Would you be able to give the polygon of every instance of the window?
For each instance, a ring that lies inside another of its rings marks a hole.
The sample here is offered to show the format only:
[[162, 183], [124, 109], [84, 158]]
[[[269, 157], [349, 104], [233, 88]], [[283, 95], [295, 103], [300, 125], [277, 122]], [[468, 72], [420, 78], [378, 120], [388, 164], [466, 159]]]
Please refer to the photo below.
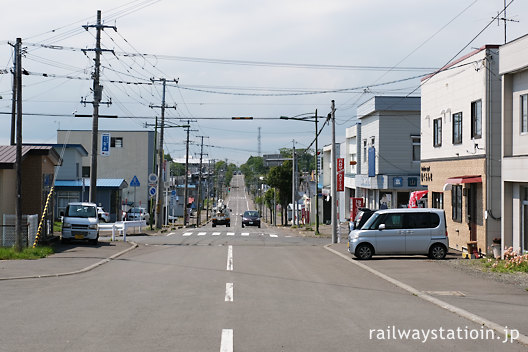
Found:
[[480, 100], [473, 102], [471, 104], [471, 137], [474, 139], [478, 139], [482, 137], [482, 102], [483, 101]]
[[453, 114], [453, 143], [454, 144], [461, 144], [462, 142], [462, 112], [461, 112]]
[[434, 213], [426, 213], [418, 212], [416, 213], [410, 213], [406, 214], [406, 223], [405, 228], [413, 229], [420, 228], [435, 228], [439, 225], [440, 221], [438, 214]]
[[521, 95], [520, 100], [521, 98], [520, 114], [521, 126], [521, 133], [528, 133], [528, 94], [523, 94], [525, 95]]
[[457, 222], [462, 222], [462, 186], [460, 185], [453, 185], [452, 188], [452, 219]]
[[438, 119], [433, 120], [433, 145], [434, 147], [438, 147], [442, 145], [442, 118], [438, 118]]
[[[373, 214], [373, 219], [368, 221], [362, 228], [374, 229], [378, 229], [380, 224], [385, 224], [385, 229], [402, 229], [403, 225], [404, 213], [396, 213], [394, 214], [383, 214], [379, 216], [374, 216]], [[368, 228], [367, 226], [368, 223]]]
[[111, 137], [111, 147], [119, 148], [123, 148], [123, 138], [121, 137]]
[[421, 150], [420, 152], [421, 144], [420, 137], [418, 136], [411, 136], [412, 146], [412, 161], [420, 161], [420, 156]]
[[366, 161], [367, 161], [367, 140], [365, 140], [367, 139], [363, 140], [363, 160]]
[[432, 207], [435, 208], [440, 209], [444, 209], [444, 200], [443, 193], [441, 192], [432, 192]]
[[90, 166], [83, 166], [82, 169], [82, 177], [85, 178], [89, 178], [90, 176]]

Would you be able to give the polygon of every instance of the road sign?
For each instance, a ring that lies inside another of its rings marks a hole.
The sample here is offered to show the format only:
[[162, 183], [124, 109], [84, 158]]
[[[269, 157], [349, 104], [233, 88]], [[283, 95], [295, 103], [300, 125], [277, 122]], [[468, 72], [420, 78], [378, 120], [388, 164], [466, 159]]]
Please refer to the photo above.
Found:
[[148, 175], [148, 181], [149, 185], [153, 185], [157, 184], [158, 178], [156, 174], [152, 173]]
[[130, 186], [133, 187], [140, 187], [140, 183], [137, 177], [138, 176], [133, 176], [132, 181], [131, 179]]
[[344, 191], [344, 158], [337, 158], [337, 186], [337, 191], [340, 192]]
[[102, 133], [101, 136], [101, 155], [104, 156], [109, 156], [110, 154], [110, 143], [111, 137], [110, 133]]
[[157, 191], [156, 187], [155, 186], [151, 186], [149, 189], [149, 196], [152, 198], [156, 195]]

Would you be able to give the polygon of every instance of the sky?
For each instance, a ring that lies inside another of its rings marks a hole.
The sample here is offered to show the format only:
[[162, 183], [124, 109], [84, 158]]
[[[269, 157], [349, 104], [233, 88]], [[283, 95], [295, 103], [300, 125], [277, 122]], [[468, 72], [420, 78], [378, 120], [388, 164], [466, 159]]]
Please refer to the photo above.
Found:
[[[20, 37], [26, 50], [21, 65], [30, 74], [23, 77], [23, 143], [56, 143], [57, 130], [92, 130], [92, 119], [73, 116], [92, 113], [92, 104], [82, 104], [81, 100], [92, 101], [93, 51], [81, 51], [95, 47], [95, 28], [85, 30], [82, 26], [95, 24], [97, 10], [101, 10], [104, 24], [118, 29], [106, 28], [102, 34], [102, 48], [110, 50], [101, 54], [103, 99], [113, 104], [100, 106], [101, 115], [118, 115], [117, 119], [99, 119], [99, 130], [150, 130], [161, 113], [162, 89], [159, 79], [166, 78], [166, 124], [164, 149], [174, 158], [185, 157], [185, 129], [176, 127], [191, 120], [191, 156], [200, 157], [200, 136], [204, 136], [204, 157], [242, 164], [252, 155], [276, 153], [281, 148], [306, 148], [314, 141], [315, 127], [311, 122], [281, 120], [279, 116], [314, 116], [316, 109], [322, 125], [334, 99], [336, 108], [336, 142], [344, 141], [345, 129], [355, 122], [357, 106], [377, 95], [419, 96], [421, 77], [485, 44], [504, 44], [504, 21], [492, 20], [504, 7], [504, 0], [389, 1], [385, 0], [267, 0], [257, 1], [223, 0], [184, 1], [168, 0], [114, 0], [110, 1], [4, 0], [4, 15], [0, 25], [0, 70], [5, 70], [0, 76], [0, 144], [9, 144], [12, 78], [13, 50], [10, 44]], [[507, 42], [528, 34], [528, 1], [507, 0]], [[319, 137], [319, 147], [331, 143], [331, 128], [326, 124]], [[251, 116], [254, 120], [231, 120], [241, 116]]]

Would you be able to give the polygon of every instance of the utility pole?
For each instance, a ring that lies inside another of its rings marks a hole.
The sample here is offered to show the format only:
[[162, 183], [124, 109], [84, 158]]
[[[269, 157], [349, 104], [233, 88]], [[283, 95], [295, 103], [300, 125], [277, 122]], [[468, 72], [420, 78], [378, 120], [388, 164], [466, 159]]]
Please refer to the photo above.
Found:
[[293, 140], [292, 166], [292, 226], [297, 224], [295, 220], [297, 216], [296, 211], [296, 170], [295, 166], [296, 162], [295, 153], [295, 140]]
[[206, 197], [207, 201], [206, 212], [206, 222], [210, 221], [209, 220], [209, 205], [210, 193], [211, 175], [211, 160], [208, 160], [208, 166], [207, 185], [207, 193]]
[[[158, 151], [158, 181], [156, 196], [156, 228], [161, 228], [163, 223], [163, 211], [162, 207], [164, 194], [164, 179], [163, 181], [164, 153], [163, 147], [164, 139], [165, 115], [165, 108], [167, 108], [165, 103], [166, 89], [166, 78], [157, 79], [151, 78], [152, 83], [159, 81], [163, 83], [162, 100], [162, 105], [158, 106], [150, 105], [151, 108], [161, 108], [161, 123], [159, 144]], [[176, 109], [176, 106], [170, 107]], [[177, 83], [177, 80], [174, 81]]]
[[202, 136], [197, 136], [201, 138], [200, 160], [199, 169], [199, 180], [198, 187], [197, 208], [197, 217], [196, 226], [200, 228], [201, 222], [201, 199], [202, 179], [202, 158], [204, 154], [203, 153], [203, 140], [204, 138], [208, 138], [210, 137]]
[[188, 171], [189, 167], [188, 163], [189, 159], [189, 134], [191, 130], [190, 127], [191, 120], [187, 120], [187, 124], [188, 126], [186, 129], [186, 135], [187, 133], [186, 142], [186, 152], [185, 173], [185, 177], [184, 198], [184, 227], [188, 224], [187, 213], [188, 191]]
[[316, 212], [315, 210], [316, 225], [316, 229], [315, 234], [319, 236], [319, 209], [318, 194], [319, 196], [318, 189], [319, 175], [318, 164], [319, 160], [318, 153], [318, 113], [316, 108], [315, 113], [315, 167], [315, 181], [316, 185], [315, 192], [315, 204]]
[[331, 161], [331, 198], [332, 196], [331, 212], [332, 220], [331, 218], [332, 226], [332, 243], [337, 243], [337, 186], [337, 170], [336, 159], [337, 155], [336, 153], [335, 130], [335, 102], [333, 99], [331, 102], [331, 112], [329, 115], [332, 125], [332, 138]]
[[21, 38], [16, 38], [15, 51], [16, 68], [15, 72], [16, 88], [16, 165], [16, 195], [17, 193], [15, 209], [16, 213], [15, 226], [15, 251], [19, 253], [22, 249], [22, 196], [21, 198], [22, 190], [22, 59], [22, 42]]
[[[106, 51], [114, 52], [111, 50], [101, 49], [101, 31], [105, 28], [111, 28], [117, 31], [116, 26], [107, 26], [101, 24], [101, 11], [97, 10], [97, 20], [96, 25], [84, 25], [83, 27], [86, 31], [90, 28], [96, 28], [96, 49], [81, 49], [86, 55], [86, 51], [95, 51], [95, 66], [93, 76], [93, 112], [92, 139], [92, 149], [90, 175], [90, 190], [89, 201], [95, 203], [97, 202], [97, 166], [98, 144], [98, 129], [99, 107], [101, 103], [103, 86], [100, 85], [100, 56], [101, 52]], [[110, 105], [111, 101], [102, 103], [105, 104]], [[87, 102], [81, 99], [81, 103], [86, 104]]]

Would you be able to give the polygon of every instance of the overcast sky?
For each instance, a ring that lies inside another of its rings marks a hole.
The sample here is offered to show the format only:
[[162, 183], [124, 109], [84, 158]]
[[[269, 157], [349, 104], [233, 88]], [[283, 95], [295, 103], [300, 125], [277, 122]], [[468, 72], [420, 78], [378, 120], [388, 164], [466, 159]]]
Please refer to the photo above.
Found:
[[[318, 111], [319, 116], [327, 116], [332, 99], [336, 102], [337, 140], [344, 140], [345, 130], [354, 120], [357, 106], [375, 95], [420, 95], [419, 77], [446, 64], [456, 55], [461, 56], [484, 44], [504, 44], [504, 25], [491, 20], [504, 6], [504, 0], [389, 1], [385, 0], [276, 0], [254, 1], [225, 0], [181, 1], [172, 0], [100, 1], [19, 0], [4, 2], [4, 14], [0, 26], [0, 70], [12, 68], [13, 51], [9, 43], [20, 37], [28, 50], [22, 65], [31, 75], [23, 77], [23, 112], [31, 115], [24, 116], [23, 141], [29, 143], [56, 143], [56, 129], [91, 129], [91, 118], [73, 118], [74, 113], [91, 114], [93, 106], [80, 104], [81, 97], [92, 100], [90, 75], [93, 70], [93, 52], [82, 53], [81, 48], [94, 48], [95, 30], [84, 31], [82, 24], [95, 24], [97, 10], [101, 10], [104, 24], [117, 27], [118, 32], [107, 28], [102, 35], [103, 47], [116, 51], [102, 54], [103, 101], [112, 100], [112, 106], [101, 106], [100, 114], [118, 115], [119, 119], [100, 119], [100, 129], [119, 130], [144, 129], [145, 123], [153, 124], [161, 109], [150, 109], [149, 105], [161, 105], [161, 84], [149, 85], [149, 78], [180, 79], [167, 85], [166, 104], [177, 108], [166, 109], [167, 122], [174, 125], [180, 123], [180, 119], [197, 119], [192, 124], [191, 140], [197, 144], [200, 136], [207, 136], [205, 152], [212, 158], [242, 163], [258, 152], [258, 128], [261, 127], [261, 153], [273, 153], [283, 147], [306, 147], [313, 141], [314, 123], [278, 120], [280, 115], [291, 116]], [[528, 34], [528, 1], [514, 0], [508, 8], [507, 41]], [[183, 157], [185, 133], [182, 128], [167, 128], [165, 149], [174, 157]], [[11, 74], [0, 74], [0, 113], [11, 112]], [[11, 120], [9, 114], [0, 114], [0, 144], [9, 144]], [[330, 128], [326, 127], [320, 138], [319, 146], [330, 143]], [[231, 121], [231, 116], [253, 116], [253, 121]], [[190, 152], [199, 154], [199, 146], [193, 145]]]

